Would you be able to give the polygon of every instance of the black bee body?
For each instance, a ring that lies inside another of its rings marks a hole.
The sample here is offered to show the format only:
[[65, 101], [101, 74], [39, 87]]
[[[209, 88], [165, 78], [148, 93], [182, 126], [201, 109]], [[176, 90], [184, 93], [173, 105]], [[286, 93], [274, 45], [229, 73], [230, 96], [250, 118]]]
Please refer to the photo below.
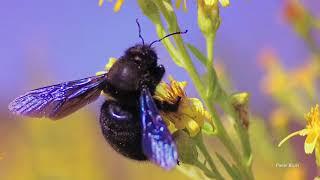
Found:
[[124, 56], [120, 57], [110, 69], [108, 72], [107, 81], [107, 85], [104, 91], [112, 96], [115, 100], [106, 100], [101, 108], [100, 115], [100, 122], [102, 131], [105, 138], [116, 151], [129, 158], [137, 160], [147, 160], [147, 159], [143, 152], [141, 139], [142, 133], [139, 112], [139, 103], [140, 89], [142, 86], [147, 86], [151, 94], [154, 94], [155, 89], [164, 75], [165, 71], [164, 67], [161, 65], [157, 65], [157, 56], [154, 50], [147, 45], [136, 45], [126, 50]]
[[98, 99], [102, 91], [108, 96], [101, 108], [100, 112], [100, 122], [103, 135], [109, 144], [118, 152], [127, 157], [137, 160], [149, 160], [163, 168], [169, 170], [176, 166], [178, 159], [177, 147], [173, 138], [158, 110], [175, 112], [178, 108], [179, 98], [175, 104], [157, 101], [153, 97], [156, 87], [160, 82], [165, 72], [165, 68], [157, 63], [158, 58], [156, 53], [151, 47], [152, 44], [172, 35], [186, 33], [186, 32], [177, 32], [169, 34], [162, 38], [146, 45], [140, 33], [140, 26], [138, 22], [139, 30], [139, 36], [142, 40], [142, 44], [135, 45], [126, 50], [123, 56], [118, 59], [112, 66], [107, 73], [90, 77], [48, 86], [32, 90], [23, 95], [16, 98], [9, 104], [8, 109], [14, 114], [32, 117], [41, 118], [45, 117], [54, 120], [61, 119], [71, 114], [86, 105]]
[[123, 155], [132, 159], [139, 160], [147, 160], [147, 159], [143, 152], [142, 148], [141, 135], [142, 137], [141, 125], [139, 119], [139, 112], [137, 108], [120, 105], [118, 102], [112, 101], [105, 101], [101, 108], [100, 117], [100, 123], [103, 135], [107, 141], [113, 148], [115, 150]]

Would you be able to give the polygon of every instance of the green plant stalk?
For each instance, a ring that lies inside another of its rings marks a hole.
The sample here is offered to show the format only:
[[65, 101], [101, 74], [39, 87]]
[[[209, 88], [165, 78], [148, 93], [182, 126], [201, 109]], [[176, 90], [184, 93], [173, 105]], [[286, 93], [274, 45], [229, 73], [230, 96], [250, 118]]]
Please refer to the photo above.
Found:
[[218, 175], [216, 174], [211, 171], [203, 164], [198, 160], [194, 163], [194, 167], [195, 166], [202, 170], [207, 177], [216, 179], [221, 180], [225, 179], [224, 178], [220, 176], [216, 176]]
[[[175, 53], [180, 54], [180, 57], [183, 61], [183, 67], [189, 74], [198, 92], [203, 92], [204, 88], [199, 75], [193, 64], [191, 59], [186, 49], [182, 40], [181, 36], [174, 36], [174, 38], [176, 45], [178, 49], [179, 50], [175, 49]], [[160, 11], [163, 15], [165, 18], [168, 25], [169, 32], [173, 32], [180, 31], [180, 29], [177, 23], [177, 21], [174, 13], [170, 13], [163, 4], [164, 3], [160, 0], [153, 1], [158, 7]], [[162, 30], [159, 29], [157, 31], [158, 35], [163, 31], [161, 30], [165, 31], [165, 29], [162, 24]], [[162, 44], [166, 43], [164, 40]]]
[[248, 180], [250, 179], [254, 179], [253, 176], [251, 169], [251, 164], [248, 166], [247, 162], [244, 160], [234, 144], [233, 144], [231, 139], [230, 137], [223, 126], [219, 117], [215, 111], [212, 103], [210, 102], [212, 101], [205, 100], [205, 103], [210, 113], [217, 122], [220, 122], [216, 124], [215, 124], [218, 131], [217, 135], [220, 141], [222, 142], [229, 152], [231, 156], [241, 170], [245, 173], [244, 175]]
[[[179, 36], [173, 36], [178, 49], [170, 49], [170, 51], [167, 49], [169, 51], [179, 53], [180, 57], [183, 61], [183, 66], [188, 73], [191, 79], [194, 84], [196, 89], [200, 96], [205, 102], [205, 103], [208, 108], [210, 113], [212, 114], [214, 123], [217, 130], [217, 135], [220, 140], [226, 147], [234, 160], [240, 167], [243, 171], [248, 179], [253, 179], [253, 176], [250, 170], [247, 170], [246, 162], [244, 164], [241, 158], [241, 155], [236, 149], [220, 120], [216, 113], [214, 112], [214, 108], [212, 105], [213, 100], [210, 102], [205, 93], [205, 89], [203, 85], [199, 75], [193, 64], [191, 59], [184, 45], [182, 38]], [[175, 15], [176, 14], [170, 14], [164, 6], [161, 1], [157, 0], [153, 1], [158, 7], [165, 18], [169, 27], [169, 31], [172, 32], [179, 31], [179, 29]], [[156, 27], [157, 33], [161, 39], [164, 29], [163, 25], [159, 26]], [[164, 41], [161, 43], [165, 44], [169, 41]], [[166, 44], [165, 47], [169, 47]]]
[[236, 132], [237, 132], [240, 139], [242, 145], [244, 158], [247, 162], [247, 163], [252, 164], [248, 161], [251, 161], [251, 148], [248, 134], [247, 129], [244, 128], [242, 124], [240, 119], [235, 111], [234, 107], [233, 107], [229, 97], [224, 91], [220, 88], [221, 91], [220, 96], [218, 99], [218, 101], [224, 111], [228, 113], [234, 120]]
[[[179, 55], [179, 53], [177, 53], [175, 48], [174, 46], [169, 39], [164, 39], [163, 42], [163, 44], [169, 53], [169, 54], [173, 59], [176, 64], [181, 67], [183, 67], [183, 65], [180, 60], [181, 59]], [[163, 25], [159, 23], [155, 23], [157, 33], [159, 37], [164, 37], [166, 35], [166, 31], [163, 29]]]
[[[213, 33], [214, 35], [209, 36], [205, 36], [206, 41], [207, 53], [207, 60], [206, 67], [208, 74], [208, 87], [213, 87], [213, 86], [216, 82], [216, 78], [214, 78], [214, 74], [213, 70], [214, 70], [212, 67], [214, 63], [214, 49], [215, 33]], [[211, 88], [208, 88], [206, 93], [208, 98], [209, 97], [212, 96], [213, 91], [212, 90]]]
[[203, 140], [202, 133], [199, 133], [195, 138], [196, 144], [198, 148], [199, 148], [209, 165], [212, 171], [216, 173], [218, 177], [216, 178], [223, 179], [222, 175], [220, 174], [213, 161], [213, 160], [206, 147], [204, 144]]

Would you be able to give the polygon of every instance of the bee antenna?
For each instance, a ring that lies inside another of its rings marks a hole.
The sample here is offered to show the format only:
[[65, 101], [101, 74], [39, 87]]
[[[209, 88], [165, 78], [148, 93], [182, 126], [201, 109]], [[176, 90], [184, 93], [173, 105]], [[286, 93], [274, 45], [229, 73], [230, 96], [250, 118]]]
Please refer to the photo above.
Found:
[[144, 41], [144, 40], [141, 34], [141, 27], [139, 23], [138, 18], [136, 18], [136, 22], [138, 26], [139, 36], [139, 37], [142, 41], [143, 46], [145, 44]]
[[173, 35], [180, 34], [185, 34], [189, 31], [187, 30], [186, 30], [182, 32], [180, 31], [168, 34], [160, 39], [154, 41], [150, 43], [149, 47], [151, 47], [154, 43], [159, 42], [160, 42], [164, 39]]

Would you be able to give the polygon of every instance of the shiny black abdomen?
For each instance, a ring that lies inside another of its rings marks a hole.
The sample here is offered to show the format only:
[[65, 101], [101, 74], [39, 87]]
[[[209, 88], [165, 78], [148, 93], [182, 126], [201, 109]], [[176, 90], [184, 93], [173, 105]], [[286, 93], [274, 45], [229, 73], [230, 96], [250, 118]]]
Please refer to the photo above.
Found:
[[132, 159], [139, 160], [147, 160], [146, 156], [143, 153], [141, 141], [141, 127], [139, 117], [139, 112], [137, 108], [130, 107], [126, 107], [114, 101], [105, 101], [101, 109], [100, 118], [100, 122], [103, 134], [105, 138], [108, 142], [113, 148], [115, 150], [123, 155]]

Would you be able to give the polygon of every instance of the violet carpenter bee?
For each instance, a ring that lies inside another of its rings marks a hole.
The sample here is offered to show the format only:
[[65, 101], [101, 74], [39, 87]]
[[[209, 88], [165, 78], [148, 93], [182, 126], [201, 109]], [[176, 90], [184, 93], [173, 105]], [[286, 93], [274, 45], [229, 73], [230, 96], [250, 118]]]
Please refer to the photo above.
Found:
[[154, 100], [152, 96], [156, 87], [161, 80], [165, 72], [165, 68], [157, 63], [158, 58], [156, 53], [150, 45], [172, 35], [187, 32], [178, 32], [170, 34], [149, 44], [145, 44], [141, 34], [140, 26], [137, 20], [139, 31], [139, 36], [142, 40], [142, 44], [138, 44], [127, 49], [122, 57], [117, 60], [107, 73], [100, 75], [40, 88], [28, 92], [12, 101], [9, 105], [9, 109], [12, 113], [20, 115], [39, 118], [46, 117], [54, 120], [62, 118], [71, 114], [86, 105], [96, 100], [100, 95], [102, 91], [112, 97], [106, 99], [101, 108], [100, 121], [102, 132], [105, 138], [108, 142], [116, 151], [129, 158], [137, 160], [149, 160], [163, 168], [169, 170], [176, 166], [178, 159], [178, 154], [176, 145], [162, 118], [159, 113], [158, 108], [167, 111], [173, 111], [177, 110], [179, 103], [179, 98], [176, 104], [171, 104]]

